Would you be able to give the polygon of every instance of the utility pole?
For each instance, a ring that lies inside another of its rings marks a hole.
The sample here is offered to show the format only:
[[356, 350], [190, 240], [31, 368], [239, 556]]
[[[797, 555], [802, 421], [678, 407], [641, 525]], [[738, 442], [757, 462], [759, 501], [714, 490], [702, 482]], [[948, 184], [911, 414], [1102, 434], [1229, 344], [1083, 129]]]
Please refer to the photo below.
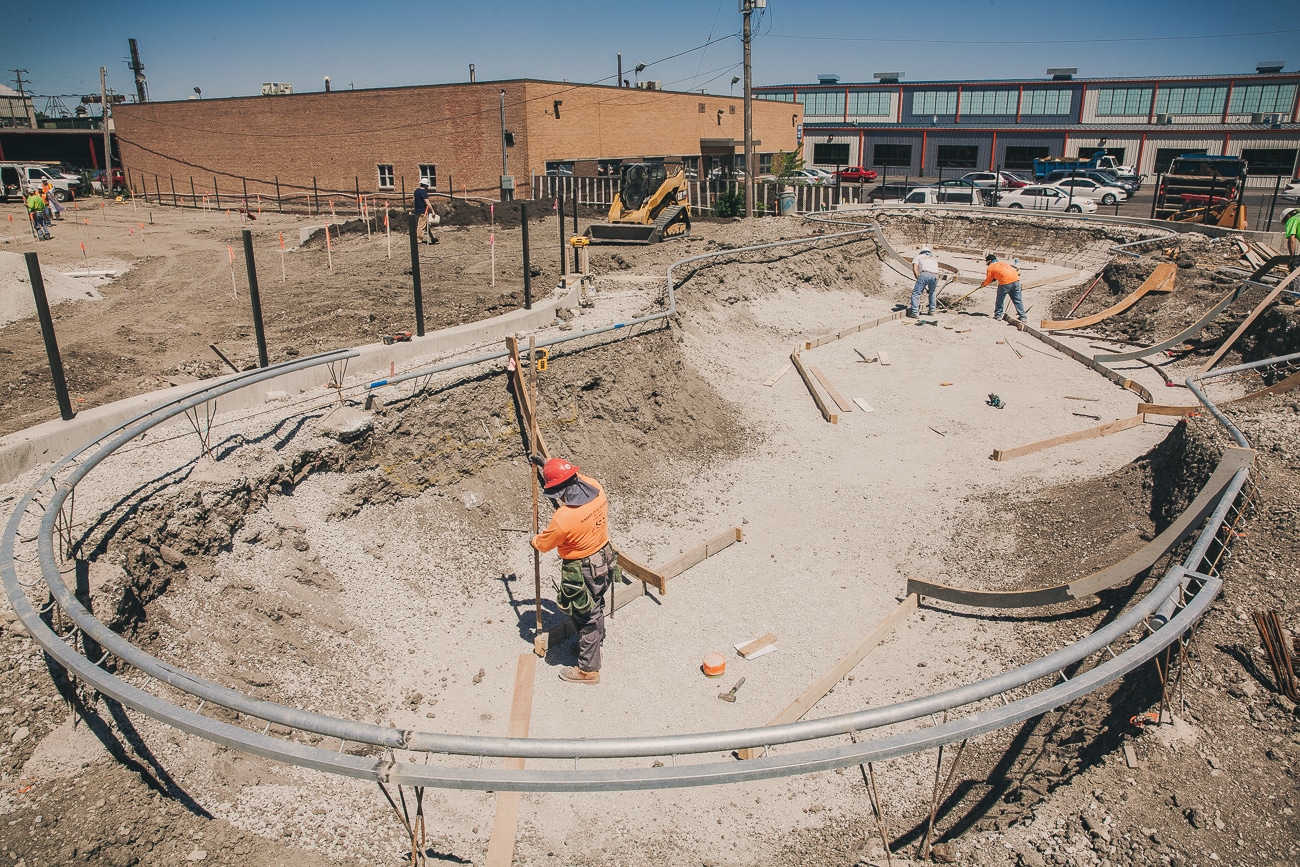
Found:
[[34, 106], [27, 98], [24, 87], [23, 74], [30, 74], [28, 70], [24, 69], [11, 69], [15, 74], [15, 79], [17, 87], [17, 91], [25, 104], [24, 110], [29, 124], [32, 129], [37, 128]]
[[748, 219], [753, 216], [753, 204], [755, 189], [755, 170], [753, 157], [752, 105], [751, 52], [751, 15], [754, 8], [765, 8], [767, 0], [739, 0], [743, 19], [743, 65], [744, 87], [744, 153], [745, 175], [745, 215]]
[[106, 83], [106, 67], [100, 66], [101, 88], [101, 122], [103, 141], [105, 172], [102, 190], [104, 198], [110, 198], [112, 187], [112, 166], [110, 132], [108, 123], [109, 115], [109, 101]]

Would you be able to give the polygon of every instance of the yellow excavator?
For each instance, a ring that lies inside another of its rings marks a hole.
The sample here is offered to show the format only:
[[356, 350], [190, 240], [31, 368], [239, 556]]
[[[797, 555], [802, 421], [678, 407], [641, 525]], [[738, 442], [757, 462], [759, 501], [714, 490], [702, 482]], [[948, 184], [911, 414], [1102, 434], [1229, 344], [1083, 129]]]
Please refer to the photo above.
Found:
[[586, 236], [591, 244], [652, 244], [667, 238], [686, 237], [690, 232], [689, 187], [685, 172], [679, 166], [671, 176], [662, 163], [633, 163], [622, 165], [620, 191], [616, 194], [608, 216], [608, 222], [592, 224], [587, 229]]

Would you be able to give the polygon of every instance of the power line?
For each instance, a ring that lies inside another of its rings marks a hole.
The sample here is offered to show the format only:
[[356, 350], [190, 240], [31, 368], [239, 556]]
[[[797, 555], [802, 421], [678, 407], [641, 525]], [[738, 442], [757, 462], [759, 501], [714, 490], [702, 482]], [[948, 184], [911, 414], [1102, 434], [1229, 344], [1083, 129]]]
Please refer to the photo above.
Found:
[[31, 75], [28, 69], [12, 69], [8, 71], [14, 72], [16, 77], [17, 90], [20, 96], [26, 96], [23, 86], [24, 84], [22, 77], [23, 74]]

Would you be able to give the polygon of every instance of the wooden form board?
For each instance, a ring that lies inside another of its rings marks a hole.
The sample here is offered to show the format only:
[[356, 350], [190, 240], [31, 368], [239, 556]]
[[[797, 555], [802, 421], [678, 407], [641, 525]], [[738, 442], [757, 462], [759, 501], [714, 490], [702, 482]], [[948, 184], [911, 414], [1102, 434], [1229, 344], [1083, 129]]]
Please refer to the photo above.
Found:
[[781, 369], [764, 381], [763, 385], [769, 387], [774, 386], [776, 382], [780, 380], [788, 371], [792, 369], [792, 365], [786, 364], [781, 367]]
[[1021, 446], [1003, 450], [995, 449], [990, 457], [995, 461], [1006, 461], [1057, 446], [1108, 435], [1132, 428], [1143, 423], [1144, 417], [1141, 413], [1131, 417], [1110, 422], [1090, 428], [1076, 431]]
[[[676, 577], [698, 563], [718, 553], [738, 541], [743, 541], [743, 530], [739, 527], [731, 527], [700, 545], [683, 554], [656, 570], [636, 564], [637, 568], [645, 571], [666, 583], [670, 579]], [[642, 579], [643, 583], [625, 583], [612, 589], [612, 609], [616, 611], [645, 594], [644, 585], [656, 586], [653, 582]], [[550, 646], [555, 646], [574, 634], [573, 620], [567, 619], [548, 631]], [[628, 567], [629, 559], [621, 551], [619, 555], [620, 566], [632, 575]]]
[[1271, 386], [1261, 389], [1225, 402], [1228, 403], [1236, 403], [1271, 394], [1281, 394], [1296, 388], [1300, 386], [1300, 372], [1296, 372]]
[[[513, 862], [520, 806], [521, 792], [497, 792], [496, 809], [485, 861], [486, 867], [509, 867]], [[537, 657], [531, 653], [519, 655], [507, 735], [512, 738], [527, 738], [529, 730]], [[521, 758], [505, 758], [502, 765], [506, 769], [523, 769], [526, 761]]]
[[1060, 352], [1091, 368], [1116, 384], [1139, 395], [1144, 402], [1154, 403], [1152, 394], [1142, 385], [1105, 366], [1094, 359], [1074, 349], [1052, 336], [1030, 326], [1026, 323], [1013, 323], [1012, 326], [1035, 337]]
[[832, 424], [838, 424], [838, 416], [830, 411], [826, 405], [813, 382], [812, 378], [801, 362], [799, 356], [799, 350], [795, 349], [790, 356], [792, 364], [799, 373], [813, 398], [816, 405], [825, 420]]
[[1229, 292], [1196, 322], [1177, 334], [1159, 343], [1140, 349], [1124, 352], [1098, 354], [1092, 358], [1098, 362], [1112, 362], [1139, 359], [1165, 351], [1195, 337], [1220, 315], [1224, 310], [1238, 299], [1245, 288], [1244, 284]]
[[853, 406], [833, 385], [827, 376], [818, 367], [810, 365], [809, 370], [835, 402], [840, 410], [844, 412], [852, 412]]
[[1067, 330], [1091, 326], [1126, 310], [1147, 294], [1153, 292], [1173, 292], [1177, 266], [1173, 263], [1165, 262], [1159, 264], [1139, 288], [1111, 307], [1092, 315], [1073, 320], [1043, 320], [1040, 328], [1054, 330]]
[[1199, 413], [1201, 409], [1200, 404], [1188, 406], [1163, 405], [1147, 403], [1138, 403], [1137, 412], [1144, 415], [1185, 416]]
[[[867, 636], [841, 658], [824, 674], [770, 721], [767, 725], [776, 725], [798, 721], [812, 709], [835, 685], [852, 671], [872, 649], [882, 642], [909, 615], [917, 609], [919, 602], [917, 594], [909, 594], [897, 608], [891, 613]], [[746, 748], [737, 752], [741, 759], [753, 759], [758, 753], [758, 748]]]
[[808, 350], [887, 323], [904, 317], [905, 311], [900, 310], [886, 316], [864, 322], [857, 325], [805, 341], [803, 349]]
[[1222, 343], [1207, 362], [1198, 370], [1202, 373], [1207, 372], [1219, 361], [1266, 308], [1276, 300], [1286, 288], [1300, 277], [1300, 267], [1293, 271], [1272, 290], [1249, 315], [1226, 341]]
[[1229, 483], [1238, 471], [1254, 464], [1255, 452], [1249, 449], [1227, 448], [1218, 465], [1192, 503], [1157, 537], [1129, 556], [1095, 573], [1067, 583], [1018, 591], [971, 590], [911, 579], [907, 583], [907, 592], [917, 594], [926, 599], [936, 599], [957, 604], [991, 608], [1017, 608], [1043, 606], [1073, 601], [1127, 583], [1152, 566], [1188, 537], [1212, 512]]

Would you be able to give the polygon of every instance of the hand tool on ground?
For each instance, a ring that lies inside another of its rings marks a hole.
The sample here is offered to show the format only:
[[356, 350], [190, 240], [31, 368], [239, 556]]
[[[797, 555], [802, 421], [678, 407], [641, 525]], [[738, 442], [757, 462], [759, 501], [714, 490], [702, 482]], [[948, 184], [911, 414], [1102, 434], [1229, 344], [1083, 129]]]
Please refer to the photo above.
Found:
[[1074, 412], [1071, 414], [1078, 417], [1082, 417], [1089, 418], [1095, 420], [1100, 420], [1100, 416], [1086, 413]]
[[730, 703], [734, 703], [736, 693], [745, 682], [745, 678], [743, 676], [731, 689], [729, 692], [719, 694], [717, 698]]
[[1003, 409], [1006, 405], [996, 393], [990, 393], [986, 402], [986, 404], [998, 409]]
[[409, 342], [412, 338], [412, 332], [408, 331], [403, 331], [388, 335], [383, 335], [382, 342], [386, 345], [390, 345], [397, 342]]

